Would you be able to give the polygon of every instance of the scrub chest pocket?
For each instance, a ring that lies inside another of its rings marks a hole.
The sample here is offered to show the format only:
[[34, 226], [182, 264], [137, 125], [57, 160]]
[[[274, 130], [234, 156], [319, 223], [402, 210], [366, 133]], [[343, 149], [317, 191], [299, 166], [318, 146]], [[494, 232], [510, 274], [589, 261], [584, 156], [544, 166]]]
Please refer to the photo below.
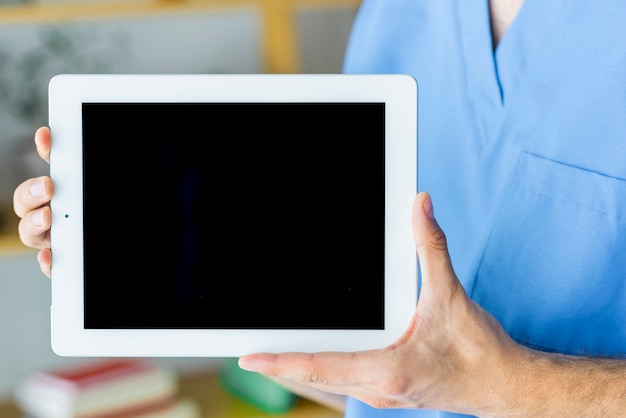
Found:
[[574, 354], [618, 355], [626, 353], [626, 181], [523, 152], [520, 156], [479, 265], [471, 296], [499, 320], [512, 337], [522, 344], [544, 350]]

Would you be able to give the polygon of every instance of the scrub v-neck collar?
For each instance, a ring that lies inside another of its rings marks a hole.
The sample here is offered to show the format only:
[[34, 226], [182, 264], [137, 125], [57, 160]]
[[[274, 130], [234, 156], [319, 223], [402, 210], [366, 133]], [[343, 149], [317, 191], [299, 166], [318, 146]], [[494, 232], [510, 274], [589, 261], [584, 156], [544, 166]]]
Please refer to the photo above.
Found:
[[472, 111], [477, 120], [482, 139], [482, 147], [488, 146], [497, 134], [507, 107], [509, 97], [515, 97], [514, 89], [523, 88], [523, 76], [535, 58], [539, 49], [550, 39], [549, 35], [558, 22], [557, 15], [564, 7], [563, 2], [572, 0], [552, 0], [548, 2], [539, 2], [532, 0], [525, 0], [511, 24], [503, 35], [494, 51], [491, 30], [489, 8], [489, 0], [477, 1], [457, 0], [457, 16], [460, 52], [461, 52], [465, 86]]
[[552, 0], [548, 2], [537, 2], [533, 0], [525, 0], [511, 24], [503, 35], [494, 52], [490, 23], [489, 0], [474, 2], [463, 0], [457, 0], [457, 18], [459, 26], [460, 45], [466, 72], [468, 91], [472, 99], [494, 108], [505, 106], [508, 94], [518, 83], [528, 62], [535, 54], [542, 43], [547, 42], [549, 33], [558, 21], [557, 14], [563, 0]]

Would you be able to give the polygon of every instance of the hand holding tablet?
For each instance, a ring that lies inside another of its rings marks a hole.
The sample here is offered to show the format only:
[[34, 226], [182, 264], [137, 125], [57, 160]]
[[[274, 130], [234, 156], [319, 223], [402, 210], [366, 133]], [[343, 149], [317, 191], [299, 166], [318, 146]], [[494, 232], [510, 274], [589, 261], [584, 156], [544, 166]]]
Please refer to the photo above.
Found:
[[410, 207], [416, 191], [417, 86], [410, 76], [394, 75], [60, 75], [50, 82], [51, 176], [55, 186], [52, 208], [51, 246], [54, 258], [52, 270], [52, 345], [57, 354], [71, 356], [238, 356], [253, 352], [312, 351], [350, 351], [379, 348], [396, 340], [408, 325], [417, 302], [417, 264], [411, 232]]

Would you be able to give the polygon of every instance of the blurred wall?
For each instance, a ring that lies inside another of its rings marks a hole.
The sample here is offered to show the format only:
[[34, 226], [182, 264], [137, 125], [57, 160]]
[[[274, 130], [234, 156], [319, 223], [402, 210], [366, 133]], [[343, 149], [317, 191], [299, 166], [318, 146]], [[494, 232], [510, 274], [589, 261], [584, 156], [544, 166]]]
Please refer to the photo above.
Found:
[[[200, 14], [107, 20], [55, 25], [0, 25], [0, 79], [18, 84], [28, 80], [19, 80], [20, 75], [31, 79], [35, 104], [43, 107], [30, 109], [30, 115], [24, 118], [9, 109], [10, 105], [0, 97], [0, 204], [9, 207], [13, 190], [18, 183], [28, 177], [47, 173], [47, 167], [36, 158], [32, 138], [35, 128], [46, 123], [46, 88], [49, 77], [56, 72], [201, 73], [257, 73], [262, 71], [259, 47], [259, 20], [254, 11], [236, 11]], [[88, 360], [77, 358], [62, 358], [55, 355], [50, 348], [50, 282], [39, 270], [33, 250], [15, 254], [0, 253], [0, 399], [10, 396], [15, 384], [35, 370]], [[343, 53], [355, 10], [349, 9], [332, 11], [312, 10], [300, 13], [297, 18], [299, 52], [301, 73], [341, 73]], [[220, 359], [169, 358], [157, 360], [183, 371], [204, 367], [214, 367]], [[66, 43], [63, 58], [55, 61], [54, 56], [43, 64], [36, 63], [50, 53], [41, 47], [51, 40]], [[31, 66], [28, 71], [19, 70], [19, 63]]]

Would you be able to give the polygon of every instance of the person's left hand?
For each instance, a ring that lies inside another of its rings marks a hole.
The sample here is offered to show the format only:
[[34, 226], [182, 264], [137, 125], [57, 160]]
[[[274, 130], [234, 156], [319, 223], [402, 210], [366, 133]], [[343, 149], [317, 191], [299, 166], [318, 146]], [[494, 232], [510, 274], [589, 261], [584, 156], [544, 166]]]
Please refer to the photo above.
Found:
[[351, 396], [377, 408], [423, 408], [475, 414], [490, 414], [496, 404], [499, 412], [508, 396], [504, 392], [515, 377], [526, 349], [516, 344], [505, 332], [497, 321], [468, 297], [453, 270], [448, 251], [445, 235], [434, 218], [430, 197], [424, 192], [415, 197], [413, 208], [413, 233], [422, 275], [422, 287], [416, 310], [408, 328], [396, 342], [382, 349], [350, 353], [336, 352], [314, 353], [283, 353], [279, 354], [259, 353], [240, 357], [239, 364], [243, 369], [286, 379], [328, 392]]
[[[50, 203], [54, 190], [54, 184], [49, 176], [41, 176], [36, 178], [31, 178], [24, 181], [15, 189], [13, 199], [14, 212], [20, 219], [18, 230], [21, 241], [28, 247], [39, 249], [37, 258], [41, 271], [50, 278], [52, 258], [50, 247], [50, 229], [52, 217], [50, 207]], [[34, 138], [37, 152], [46, 163], [50, 163], [50, 152], [52, 140], [50, 129], [44, 126], [36, 130]]]

